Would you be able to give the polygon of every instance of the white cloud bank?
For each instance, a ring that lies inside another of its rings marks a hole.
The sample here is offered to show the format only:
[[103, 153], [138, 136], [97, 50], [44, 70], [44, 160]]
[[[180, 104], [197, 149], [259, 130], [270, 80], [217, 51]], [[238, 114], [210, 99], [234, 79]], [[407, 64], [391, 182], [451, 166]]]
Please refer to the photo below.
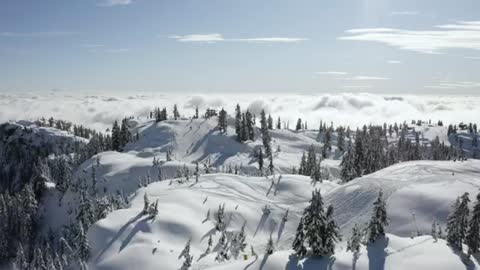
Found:
[[460, 21], [454, 24], [437, 25], [435, 30], [410, 30], [386, 28], [375, 28], [353, 29], [345, 31], [349, 36], [338, 37], [341, 40], [365, 41], [381, 43], [401, 49], [423, 53], [436, 54], [442, 53], [446, 50], [451, 49], [463, 49], [480, 50], [480, 21]]
[[461, 121], [478, 123], [480, 112], [480, 96], [389, 96], [369, 94], [310, 94], [306, 95], [258, 94], [215, 94], [195, 95], [151, 94], [132, 96], [72, 96], [58, 91], [51, 94], [40, 95], [28, 94], [0, 94], [0, 122], [23, 119], [34, 120], [44, 116], [65, 119], [90, 126], [99, 130], [104, 130], [112, 124], [114, 120], [133, 115], [145, 117], [155, 106], [164, 107], [171, 113], [174, 104], [178, 104], [181, 115], [192, 116], [197, 105], [202, 112], [208, 107], [220, 109], [225, 108], [229, 114], [233, 114], [237, 101], [243, 109], [249, 109], [258, 113], [263, 108], [275, 118], [280, 117], [284, 121], [289, 121], [292, 128], [299, 117], [308, 121], [310, 127], [316, 127], [321, 120], [354, 127], [369, 123], [398, 122], [409, 121], [413, 119], [430, 119], [434, 121], [440, 119], [447, 123], [457, 123]]
[[251, 42], [264, 43], [292, 43], [305, 41], [308, 39], [303, 38], [281, 37], [272, 37], [250, 38], [224, 38], [222, 34], [216, 33], [210, 34], [199, 34], [183, 35], [179, 35], [169, 36], [169, 38], [174, 39], [180, 42], [186, 42], [207, 43], [230, 42], [248, 42], [253, 43]]

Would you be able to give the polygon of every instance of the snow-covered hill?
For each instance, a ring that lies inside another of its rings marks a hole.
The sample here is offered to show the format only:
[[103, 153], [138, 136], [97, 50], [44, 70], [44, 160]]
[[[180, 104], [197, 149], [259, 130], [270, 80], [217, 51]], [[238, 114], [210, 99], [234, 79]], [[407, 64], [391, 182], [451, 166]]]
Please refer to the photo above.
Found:
[[[428, 236], [408, 239], [412, 232], [428, 233], [434, 218], [443, 225], [451, 204], [458, 195], [467, 192], [475, 193], [480, 185], [480, 161], [470, 160], [465, 162], [421, 161], [398, 164], [341, 186], [328, 181], [314, 186], [309, 178], [295, 175], [277, 175], [274, 180], [263, 177], [252, 177], [224, 174], [203, 175], [197, 184], [192, 180], [186, 183], [168, 180], [151, 184], [136, 191], [128, 208], [110, 213], [107, 218], [99, 221], [89, 230], [92, 252], [91, 266], [98, 269], [179, 269], [183, 261], [177, 259], [187, 241], [191, 239], [191, 253], [194, 257], [194, 269], [326, 269], [330, 263], [334, 269], [352, 269], [352, 254], [345, 251], [345, 242], [338, 244], [334, 260], [329, 261], [310, 259], [303, 262], [304, 268], [299, 267], [294, 259], [290, 257], [293, 238], [301, 214], [311, 196], [313, 188], [320, 188], [327, 204], [332, 204], [335, 209], [335, 218], [342, 229], [342, 234], [348, 238], [351, 225], [355, 223], [362, 224], [370, 218], [371, 205], [381, 187], [386, 194], [390, 225], [386, 230], [396, 235], [388, 235], [388, 242], [378, 242], [385, 247], [372, 247], [362, 250], [355, 269], [402, 269], [409, 264], [414, 270], [432, 266], [436, 269], [462, 269], [461, 255], [454, 254], [442, 239], [436, 243]], [[217, 208], [224, 203], [227, 219], [227, 231], [238, 231], [245, 222], [247, 241], [259, 255], [258, 259], [252, 258], [248, 249], [237, 258], [225, 263], [215, 263], [216, 249], [210, 254], [204, 254], [209, 236], [213, 238], [213, 248], [218, 243], [219, 233], [214, 230], [214, 218]], [[145, 192], [151, 201], [158, 201], [159, 215], [153, 220], [141, 214]], [[276, 252], [267, 258], [263, 254], [269, 235], [274, 239]], [[267, 204], [271, 209], [271, 214], [263, 214], [262, 209]], [[288, 208], [290, 217], [284, 223], [282, 219]], [[471, 259], [472, 267], [478, 267], [478, 263]], [[414, 212], [416, 222], [413, 221], [412, 212]], [[205, 218], [210, 210], [210, 219]], [[381, 251], [386, 247], [386, 254]], [[247, 255], [246, 261], [242, 255]]]
[[[255, 149], [261, 146], [260, 130], [256, 131], [256, 140], [245, 143], [239, 143], [236, 139], [235, 131], [232, 122], [226, 133], [221, 133], [217, 128], [217, 117], [209, 119], [171, 120], [157, 123], [153, 120], [140, 123], [134, 122], [133, 134], [139, 134], [139, 140], [128, 144], [123, 152], [143, 158], [155, 157], [165, 160], [167, 151], [172, 151], [173, 159], [188, 162], [204, 162], [209, 159], [211, 165], [215, 167], [239, 166], [245, 171], [253, 172], [257, 167], [256, 159], [253, 155]], [[293, 166], [298, 166], [302, 153], [307, 151], [311, 145], [319, 149], [323, 145], [315, 140], [316, 133], [309, 131], [294, 131], [284, 129], [271, 131], [272, 143], [272, 148], [274, 152], [274, 164], [277, 172], [290, 173]], [[339, 162], [330, 160], [325, 166], [337, 167]], [[332, 156], [339, 160], [339, 155], [334, 152]]]

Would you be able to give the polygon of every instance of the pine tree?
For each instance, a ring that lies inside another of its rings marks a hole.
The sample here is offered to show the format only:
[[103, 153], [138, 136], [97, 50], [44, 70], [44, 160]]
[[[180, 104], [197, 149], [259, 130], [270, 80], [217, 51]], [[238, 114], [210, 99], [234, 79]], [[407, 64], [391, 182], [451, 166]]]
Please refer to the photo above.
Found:
[[358, 253], [360, 250], [361, 245], [363, 237], [362, 229], [357, 226], [359, 225], [355, 224], [352, 230], [352, 234], [347, 243], [347, 251], [351, 251], [355, 253]]
[[270, 151], [269, 158], [269, 170], [271, 175], [275, 174], [274, 173], [273, 157], [272, 151], [271, 153]]
[[358, 176], [357, 174], [357, 170], [355, 168], [355, 163], [354, 165], [355, 159], [355, 155], [354, 150], [351, 145], [351, 143], [350, 142], [347, 150], [344, 154], [340, 165], [341, 169], [340, 174], [341, 179], [345, 182], [348, 182], [352, 180]]
[[243, 141], [242, 126], [242, 117], [241, 110], [239, 104], [236, 105], [235, 114], [235, 131], [237, 136], [237, 140], [239, 141]]
[[120, 127], [118, 126], [118, 122], [115, 120], [113, 125], [111, 133], [112, 141], [112, 150], [116, 151], [120, 151], [121, 147], [121, 142]]
[[386, 203], [383, 197], [383, 191], [380, 189], [377, 199], [374, 203], [374, 207], [371, 219], [368, 226], [369, 234], [369, 241], [373, 243], [377, 240], [380, 235], [385, 235], [385, 228], [388, 224], [388, 219], [386, 209]]
[[333, 214], [334, 210], [332, 206], [331, 205], [327, 208], [326, 217], [326, 224], [325, 229], [323, 233], [323, 253], [326, 254], [333, 254], [335, 249], [335, 244], [339, 239], [339, 228], [333, 218]]
[[120, 151], [122, 151], [124, 147], [130, 140], [131, 134], [128, 127], [128, 121], [125, 117], [122, 121], [120, 132]]
[[260, 173], [263, 177], [263, 152], [261, 148], [260, 148], [257, 155], [258, 155], [257, 160], [259, 168]]
[[190, 255], [190, 250], [191, 240], [188, 240], [188, 241], [179, 256], [178, 259], [182, 259], [180, 258], [188, 256]]
[[273, 117], [272, 119], [271, 115], [269, 115], [267, 121], [268, 125], [268, 129], [271, 130], [273, 130]]
[[305, 233], [306, 240], [308, 244], [311, 249], [313, 255], [323, 255], [324, 251], [321, 232], [325, 230], [326, 220], [323, 207], [323, 202], [319, 191], [315, 190], [312, 194], [312, 198], [310, 201], [310, 205], [305, 209], [304, 214], [304, 218], [306, 234]]
[[268, 157], [271, 153], [271, 148], [270, 143], [271, 139], [270, 135], [267, 121], [265, 112], [263, 109], [261, 112], [261, 119], [260, 121], [261, 125], [261, 129], [262, 139], [263, 145], [265, 149], [265, 153]]
[[247, 136], [246, 140], [250, 140], [253, 141], [254, 139], [254, 134], [255, 136], [254, 129], [255, 124], [254, 122], [253, 115], [247, 110], [246, 114], [245, 112], [246, 124], [246, 129], [248, 137]]
[[174, 120], [178, 120], [180, 118], [180, 114], [179, 112], [176, 104], [174, 104], [173, 112], [174, 118]]
[[199, 111], [198, 106], [196, 106], [195, 111], [194, 119], [198, 119], [199, 117]]
[[477, 200], [473, 208], [472, 215], [472, 216], [468, 224], [468, 229], [466, 237], [466, 243], [468, 247], [468, 254], [473, 254], [479, 252], [480, 248], [480, 192], [477, 196]]
[[81, 191], [80, 198], [79, 207], [78, 212], [76, 217], [77, 221], [85, 226], [84, 229], [88, 228], [92, 223], [96, 221], [94, 215], [94, 207], [92, 202], [88, 196], [87, 195], [85, 191]]
[[80, 221], [77, 229], [78, 233], [76, 238], [77, 248], [77, 253], [79, 258], [84, 261], [88, 261], [88, 260], [90, 256], [90, 247], [87, 236], [85, 232], [84, 227]]
[[216, 217], [216, 227], [215, 227], [217, 231], [223, 231], [225, 230], [225, 226], [224, 209], [225, 205], [223, 204], [224, 205], [219, 205]]
[[211, 247], [213, 243], [212, 236], [213, 235], [210, 235], [208, 241], [208, 246], [206, 251], [204, 252], [207, 254], [211, 252]]
[[276, 128], [279, 129], [281, 129], [281, 120], [279, 116], [278, 118]]
[[294, 130], [298, 131], [302, 129], [302, 122], [301, 118], [298, 118], [296, 126], [296, 129]]
[[222, 108], [222, 109], [219, 113], [218, 122], [218, 126], [220, 130], [220, 131], [225, 133], [227, 130], [227, 115], [226, 111]]

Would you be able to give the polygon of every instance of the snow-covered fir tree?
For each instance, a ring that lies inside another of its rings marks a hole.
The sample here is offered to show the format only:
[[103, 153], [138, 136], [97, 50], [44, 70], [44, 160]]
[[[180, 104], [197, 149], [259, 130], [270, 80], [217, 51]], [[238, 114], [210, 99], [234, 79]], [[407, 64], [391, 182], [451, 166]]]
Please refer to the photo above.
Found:
[[474, 254], [479, 252], [480, 248], [480, 192], [477, 196], [475, 204], [472, 211], [472, 215], [468, 223], [468, 229], [466, 237], [466, 243], [468, 247], [468, 254]]
[[374, 206], [372, 214], [370, 221], [368, 225], [368, 237], [370, 242], [374, 242], [381, 236], [385, 235], [385, 228], [388, 224], [388, 220], [386, 207], [386, 203], [383, 195], [383, 191], [381, 189], [376, 200], [373, 204]]
[[469, 213], [469, 209], [468, 204], [470, 202], [468, 193], [464, 193], [463, 195], [457, 198], [452, 208], [453, 208], [447, 219], [447, 236], [446, 240], [451, 247], [458, 250], [462, 250], [462, 244], [466, 237], [467, 233]]

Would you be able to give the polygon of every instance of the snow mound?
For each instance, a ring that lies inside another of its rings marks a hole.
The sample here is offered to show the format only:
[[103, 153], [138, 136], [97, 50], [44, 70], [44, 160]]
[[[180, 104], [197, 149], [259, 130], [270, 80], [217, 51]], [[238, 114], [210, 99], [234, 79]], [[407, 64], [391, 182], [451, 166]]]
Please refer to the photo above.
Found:
[[374, 270], [435, 269], [441, 270], [464, 269], [477, 269], [479, 266], [479, 259], [474, 257], [469, 258], [463, 254], [453, 252], [444, 240], [435, 240], [430, 236], [423, 236], [412, 238], [403, 238], [391, 234], [387, 234], [385, 239], [379, 239], [372, 245], [367, 247], [363, 246], [360, 251], [358, 257], [355, 258], [352, 252], [348, 252], [344, 249], [338, 250], [333, 257], [325, 258], [308, 258], [299, 261], [295, 256], [292, 256], [293, 250], [285, 250], [276, 252], [270, 256], [261, 256], [258, 258], [252, 258], [246, 261], [235, 261], [227, 264], [214, 266], [206, 269], [211, 270], [236, 270], [251, 269], [274, 270], [280, 269], [291, 270], [347, 270], [351, 269], [362, 270]]
[[[195, 257], [195, 263], [201, 269], [213, 264], [217, 249], [216, 245], [221, 234], [215, 231], [215, 215], [219, 205], [225, 204], [227, 231], [238, 231], [245, 222], [246, 242], [261, 253], [264, 249], [268, 238], [271, 234], [279, 248], [286, 249], [290, 247], [299, 217], [311, 195], [312, 185], [311, 180], [305, 176], [287, 175], [282, 176], [279, 183], [277, 177], [273, 186], [271, 179], [222, 174], [201, 175], [199, 183], [190, 182], [181, 184], [169, 180], [155, 183], [138, 190], [132, 200], [129, 208], [113, 212], [105, 219], [99, 221], [88, 231], [92, 247], [92, 264], [99, 269], [178, 269], [181, 264], [177, 257], [188, 240], [192, 241], [191, 252]], [[143, 207], [143, 197], [146, 192], [151, 202], [158, 200], [159, 215], [153, 220], [141, 214]], [[316, 186], [324, 193], [337, 187], [335, 183], [325, 182]], [[210, 234], [213, 240], [212, 254], [204, 254]], [[262, 208], [267, 204], [271, 211], [269, 214], [263, 213]], [[286, 210], [290, 209], [288, 221], [283, 221]], [[211, 216], [206, 219], [209, 211]]]
[[374, 173], [354, 180], [327, 194], [326, 201], [334, 206], [336, 213], [336, 219], [343, 229], [348, 231], [355, 223], [362, 225], [369, 220], [373, 202], [377, 197], [379, 189], [383, 190], [387, 203], [387, 210], [390, 220], [390, 225], [386, 231], [402, 236], [409, 236], [413, 233], [428, 234], [431, 230], [431, 225], [434, 220], [444, 225], [451, 207], [457, 196], [469, 191], [473, 197], [480, 188], [480, 160], [469, 160], [464, 162], [444, 161], [415, 161], [396, 164]]

